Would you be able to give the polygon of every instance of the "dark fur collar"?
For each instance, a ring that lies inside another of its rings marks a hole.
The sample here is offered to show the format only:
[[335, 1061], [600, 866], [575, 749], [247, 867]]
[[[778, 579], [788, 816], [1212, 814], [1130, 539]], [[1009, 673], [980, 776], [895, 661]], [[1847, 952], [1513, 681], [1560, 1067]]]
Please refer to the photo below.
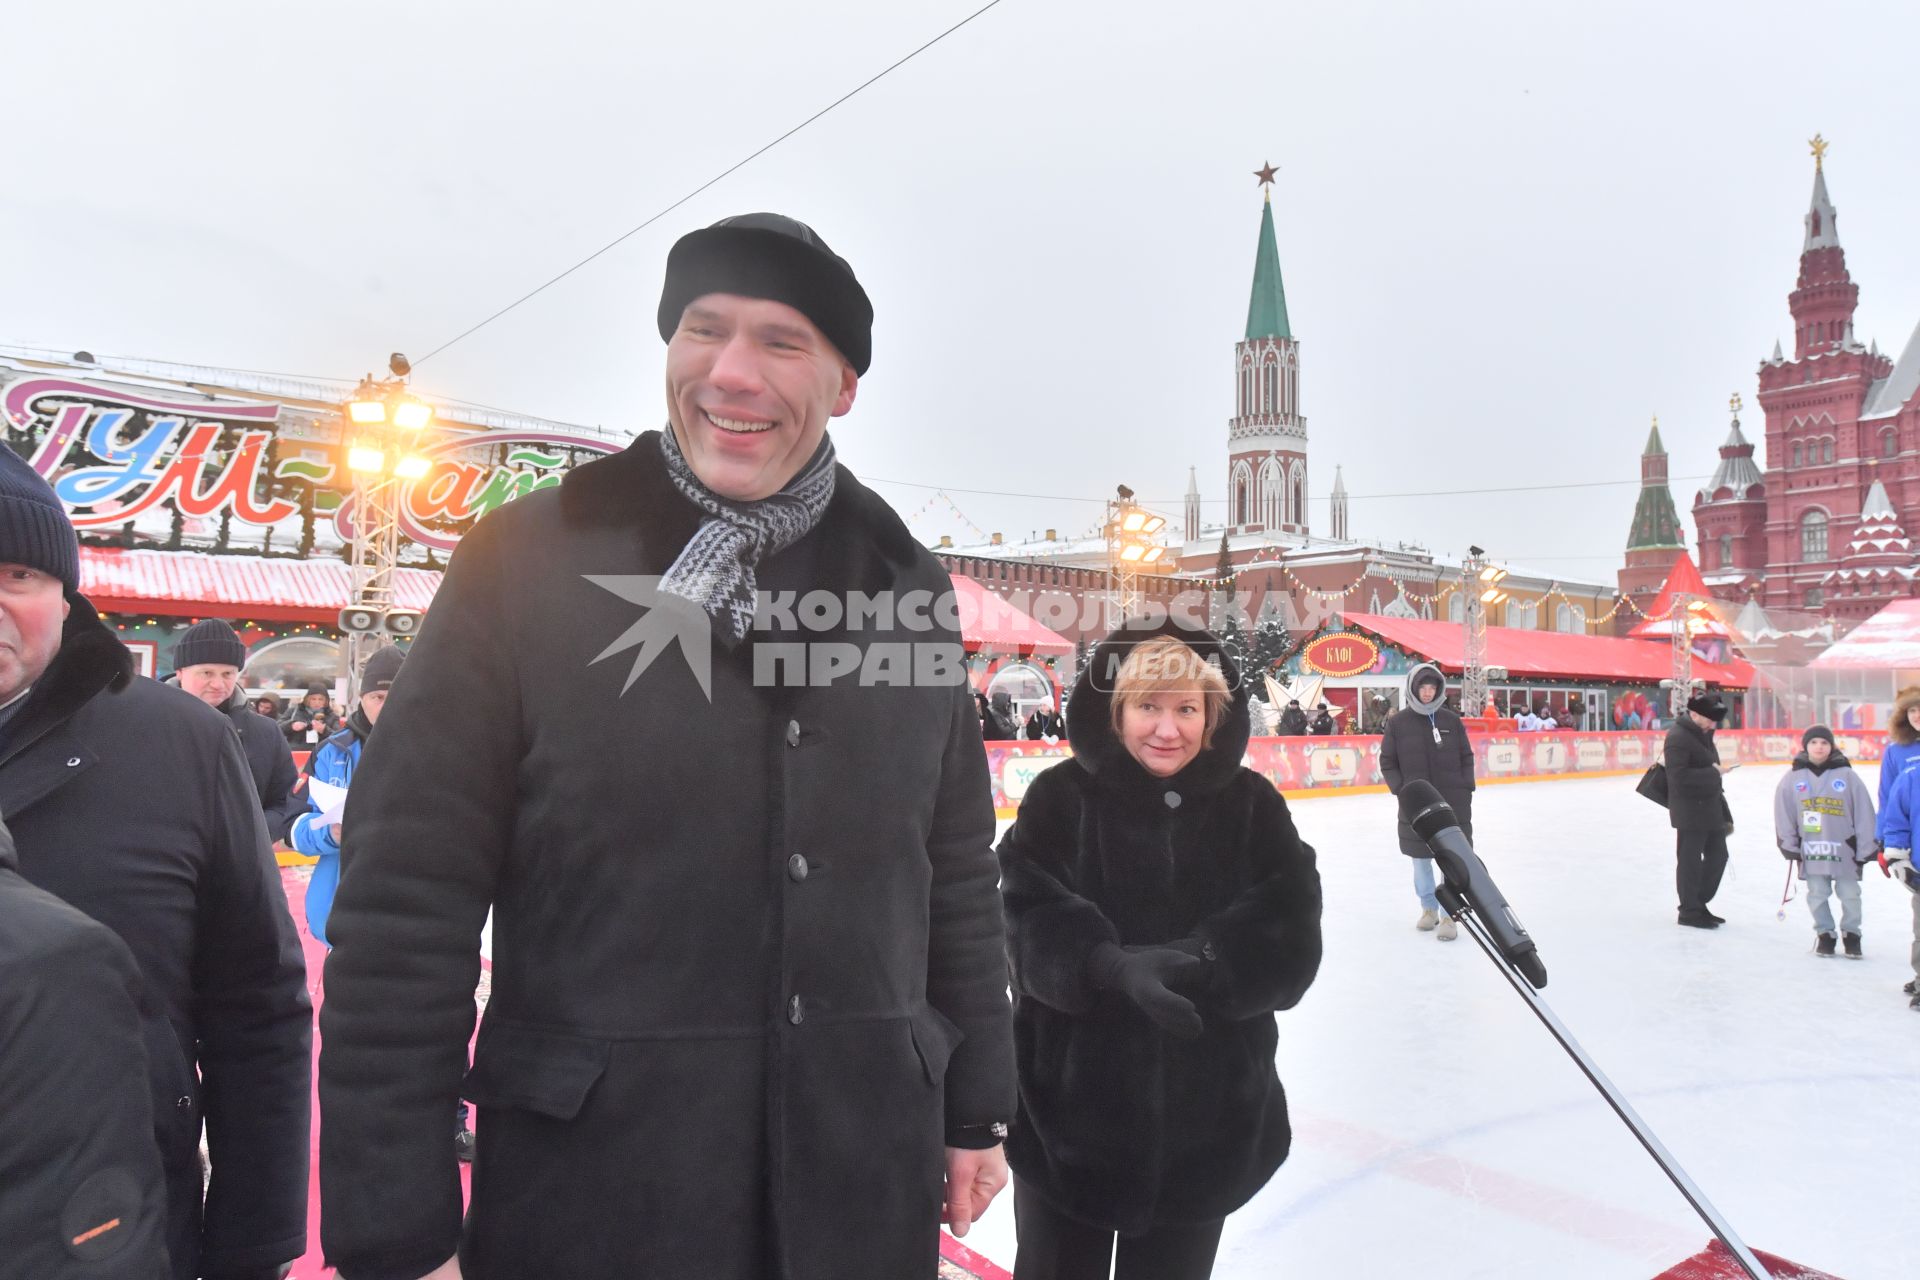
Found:
[[[1153, 625], [1125, 624], [1097, 646], [1077, 679], [1068, 704], [1068, 734], [1075, 760], [1102, 785], [1159, 798], [1170, 791], [1193, 796], [1217, 791], [1238, 774], [1249, 739], [1251, 682], [1243, 679], [1241, 671], [1215, 635], [1168, 619]], [[1224, 720], [1215, 732], [1212, 743], [1174, 777], [1163, 779], [1149, 773], [1127, 751], [1111, 727], [1111, 675], [1138, 644], [1161, 635], [1176, 636], [1206, 658], [1217, 658], [1233, 695]]]
[[81, 707], [103, 691], [119, 691], [129, 684], [135, 672], [132, 654], [106, 626], [90, 603], [79, 594], [69, 594], [70, 611], [63, 627], [61, 649], [37, 682], [7, 734], [8, 758], [42, 736], [49, 729], [70, 719]]
[[[562, 511], [574, 523], [633, 525], [647, 548], [683, 548], [698, 528], [701, 513], [673, 487], [662, 458], [657, 430], [640, 434], [625, 450], [576, 467], [567, 473], [561, 488]], [[836, 465], [835, 492], [821, 525], [863, 530], [887, 561], [898, 571], [926, 554], [897, 515], [879, 496], [860, 483], [844, 465]]]

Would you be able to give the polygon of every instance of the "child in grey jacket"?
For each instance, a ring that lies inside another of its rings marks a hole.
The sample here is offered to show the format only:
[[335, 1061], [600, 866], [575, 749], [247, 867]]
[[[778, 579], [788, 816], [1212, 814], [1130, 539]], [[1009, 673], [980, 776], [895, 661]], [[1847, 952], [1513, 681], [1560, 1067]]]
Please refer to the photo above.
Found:
[[1816, 725], [1803, 733], [1803, 751], [1776, 790], [1774, 810], [1777, 843], [1783, 856], [1799, 864], [1817, 934], [1815, 953], [1826, 958], [1835, 955], [1835, 927], [1828, 900], [1830, 894], [1838, 894], [1842, 908], [1840, 931], [1848, 958], [1861, 958], [1860, 862], [1874, 857], [1875, 812], [1867, 788], [1836, 744], [1830, 728]]

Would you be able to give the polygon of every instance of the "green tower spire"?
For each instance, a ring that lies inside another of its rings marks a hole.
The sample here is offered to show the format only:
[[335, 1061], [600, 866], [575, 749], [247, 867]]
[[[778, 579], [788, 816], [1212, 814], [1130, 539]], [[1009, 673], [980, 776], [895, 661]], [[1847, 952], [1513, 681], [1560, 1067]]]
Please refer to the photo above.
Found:
[[1248, 341], [1262, 338], [1291, 338], [1269, 192], [1263, 207], [1246, 335]]
[[1642, 489], [1636, 507], [1627, 547], [1627, 551], [1684, 549], [1685, 543], [1678, 513], [1668, 486], [1668, 457], [1658, 430], [1658, 421], [1656, 416], [1642, 458]]

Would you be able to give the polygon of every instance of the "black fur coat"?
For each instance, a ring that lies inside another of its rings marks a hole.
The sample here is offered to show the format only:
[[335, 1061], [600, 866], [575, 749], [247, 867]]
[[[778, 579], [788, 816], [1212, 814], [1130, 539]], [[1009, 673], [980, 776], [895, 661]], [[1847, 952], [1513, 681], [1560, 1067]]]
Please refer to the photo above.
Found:
[[[1110, 695], [1092, 675], [1116, 669], [1117, 658], [1151, 635], [1175, 633], [1208, 656], [1220, 654], [1217, 639], [1168, 624], [1118, 633], [1099, 646], [1072, 693], [1067, 726], [1075, 756], [1036, 778], [999, 847], [1009, 928], [1020, 1101], [1007, 1155], [1023, 1183], [1078, 1220], [1121, 1232], [1224, 1217], [1252, 1197], [1285, 1159], [1291, 1136], [1284, 1093], [1274, 1066], [1277, 1030], [1273, 1013], [1296, 1005], [1314, 978], [1321, 958], [1321, 893], [1312, 849], [1299, 839], [1282, 796], [1265, 779], [1240, 765], [1249, 733], [1248, 690], [1230, 660], [1220, 655], [1235, 698], [1211, 745], [1170, 780], [1153, 777], [1127, 753], [1110, 727]], [[1118, 994], [1092, 988], [1085, 977], [1089, 954], [1098, 943], [1155, 944], [1191, 939], [1209, 946], [1211, 971], [1200, 1004], [1206, 1027], [1197, 1041], [1170, 1038]]]

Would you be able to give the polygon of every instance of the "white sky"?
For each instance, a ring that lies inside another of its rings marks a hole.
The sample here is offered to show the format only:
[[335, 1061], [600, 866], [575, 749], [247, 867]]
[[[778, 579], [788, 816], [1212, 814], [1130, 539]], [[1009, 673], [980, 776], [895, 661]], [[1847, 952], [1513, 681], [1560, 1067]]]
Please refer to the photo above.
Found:
[[[1116, 481], [1176, 512], [1192, 464], [1214, 520], [1222, 519], [1232, 343], [1243, 332], [1260, 204], [1251, 170], [1270, 158], [1291, 322], [1301, 340], [1318, 528], [1336, 461], [1345, 467], [1356, 535], [1416, 540], [1455, 554], [1472, 540], [1511, 560], [1611, 582], [1633, 510], [1634, 487], [1391, 501], [1371, 494], [1637, 478], [1637, 455], [1656, 411], [1679, 478], [1710, 472], [1736, 388], [1758, 439], [1753, 370], [1788, 326], [1816, 129], [1833, 142], [1827, 175], [1860, 301], [1857, 334], [1897, 354], [1920, 319], [1920, 182], [1911, 76], [1920, 9], [1908, 4], [1089, 3], [1007, 1], [782, 146], [419, 371], [421, 389], [562, 419], [650, 427], [662, 419], [661, 347], [652, 318], [665, 251], [677, 234], [731, 213], [767, 208], [803, 217], [854, 264], [876, 303], [875, 365], [835, 440], [857, 474], [948, 488], [984, 530], [1086, 529]], [[9, 16], [0, 210], [0, 340], [345, 378], [378, 368], [395, 348], [417, 357], [681, 196], [977, 7], [984, 0], [685, 5], [406, 3], [29, 6]], [[943, 504], [913, 522], [922, 535], [971, 534]], [[906, 514], [933, 489], [877, 485]], [[1091, 501], [998, 499], [965, 489], [1064, 495]], [[1684, 518], [1694, 485], [1675, 480]]]

